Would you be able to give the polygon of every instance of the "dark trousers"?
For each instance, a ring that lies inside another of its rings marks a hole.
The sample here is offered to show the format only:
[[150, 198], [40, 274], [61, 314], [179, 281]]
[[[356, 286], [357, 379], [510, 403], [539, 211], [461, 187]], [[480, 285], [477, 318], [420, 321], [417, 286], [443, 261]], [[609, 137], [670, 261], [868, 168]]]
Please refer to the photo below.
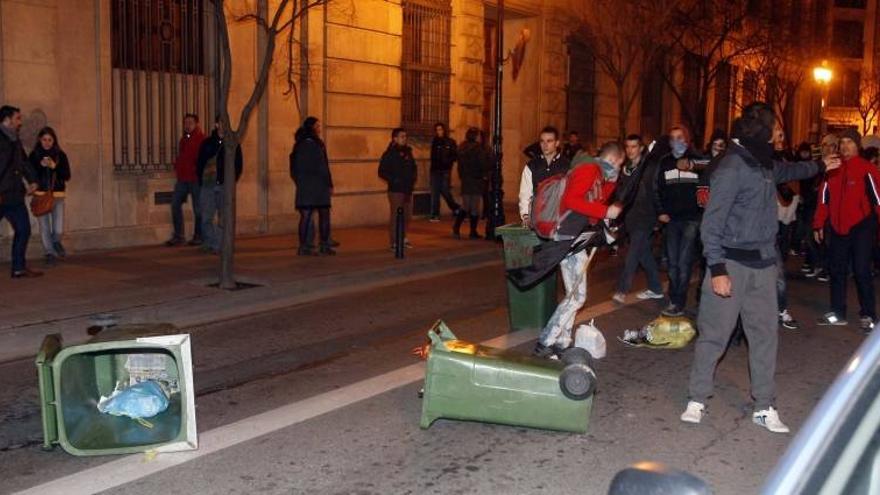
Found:
[[29, 239], [31, 235], [30, 221], [27, 208], [24, 203], [9, 205], [0, 205], [0, 220], [7, 219], [10, 223], [14, 232], [11, 254], [11, 269], [13, 273], [25, 270], [26, 266], [25, 256]]
[[325, 247], [329, 247], [330, 230], [330, 207], [324, 207], [317, 208], [313, 207], [306, 207], [304, 208], [298, 208], [300, 215], [300, 219], [298, 227], [298, 235], [300, 247], [313, 247], [314, 230], [313, 221], [314, 212], [318, 212], [318, 228], [321, 246]]
[[860, 317], [869, 317], [876, 320], [876, 312], [875, 293], [871, 269], [872, 253], [877, 231], [877, 219], [871, 215], [851, 229], [848, 235], [843, 236], [837, 234], [831, 229], [827, 229], [828, 241], [828, 260], [830, 275], [831, 309], [839, 318], [846, 318], [846, 309], [847, 278], [850, 265], [852, 266], [860, 305]]
[[699, 229], [699, 222], [695, 220], [672, 220], [666, 226], [666, 247], [669, 258], [668, 265], [669, 287], [669, 298], [671, 303], [682, 308], [686, 307], [688, 289], [696, 254], [696, 242]]
[[439, 217], [440, 213], [440, 198], [442, 197], [450, 210], [454, 212], [458, 210], [459, 206], [454, 199], [451, 193], [450, 186], [450, 177], [451, 173], [448, 171], [432, 171], [430, 175], [431, 203], [431, 217]]
[[647, 280], [647, 288], [657, 293], [662, 293], [662, 287], [659, 278], [659, 274], [652, 250], [653, 226], [629, 230], [629, 247], [623, 269], [618, 280], [617, 292], [625, 294], [630, 290], [634, 275], [640, 265], [645, 272]]
[[391, 245], [396, 245], [395, 239], [397, 208], [403, 208], [404, 219], [403, 228], [403, 239], [406, 240], [406, 234], [410, 221], [412, 213], [412, 193], [388, 192], [390, 210], [389, 223], [389, 239]]
[[174, 188], [171, 205], [171, 209], [174, 232], [174, 238], [183, 239], [185, 235], [184, 222], [182, 208], [182, 204], [186, 202], [187, 196], [191, 196], [192, 202], [191, 201], [194, 217], [194, 238], [201, 238], [200, 187], [197, 182], [185, 182], [177, 181]]

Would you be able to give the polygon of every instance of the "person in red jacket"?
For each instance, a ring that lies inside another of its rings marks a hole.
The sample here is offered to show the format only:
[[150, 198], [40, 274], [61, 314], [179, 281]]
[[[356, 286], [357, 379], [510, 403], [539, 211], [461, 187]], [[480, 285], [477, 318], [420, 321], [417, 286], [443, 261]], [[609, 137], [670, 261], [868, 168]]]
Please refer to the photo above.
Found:
[[877, 235], [878, 217], [880, 213], [880, 173], [877, 168], [859, 155], [861, 136], [852, 128], [840, 135], [839, 148], [843, 166], [828, 173], [819, 188], [819, 201], [813, 224], [815, 238], [818, 243], [827, 242], [830, 277], [830, 311], [818, 320], [819, 325], [846, 326], [846, 286], [849, 267], [853, 268], [860, 306], [860, 326], [863, 331], [871, 332], [877, 319], [874, 287], [871, 270], [872, 250]]
[[174, 229], [172, 237], [164, 244], [169, 247], [183, 245], [185, 235], [182, 205], [186, 200], [187, 196], [191, 196], [194, 219], [194, 235], [189, 244], [194, 246], [202, 244], [201, 227], [201, 216], [199, 208], [200, 188], [197, 173], [197, 164], [200, 147], [206, 136], [199, 126], [199, 117], [194, 114], [186, 114], [183, 121], [184, 133], [179, 142], [178, 154], [174, 166], [177, 180], [174, 188], [171, 205], [172, 220]]
[[560, 204], [560, 214], [565, 215], [558, 228], [558, 235], [563, 238], [573, 238], [572, 249], [559, 264], [563, 279], [566, 293], [540, 335], [534, 351], [535, 355], [542, 357], [557, 355], [570, 346], [576, 315], [586, 302], [587, 286], [587, 268], [595, 250], [578, 249], [580, 235], [606, 219], [618, 218], [622, 208], [619, 204], [608, 204], [614, 191], [619, 170], [626, 157], [619, 143], [610, 142], [601, 146], [598, 160], [576, 166], [570, 171]]

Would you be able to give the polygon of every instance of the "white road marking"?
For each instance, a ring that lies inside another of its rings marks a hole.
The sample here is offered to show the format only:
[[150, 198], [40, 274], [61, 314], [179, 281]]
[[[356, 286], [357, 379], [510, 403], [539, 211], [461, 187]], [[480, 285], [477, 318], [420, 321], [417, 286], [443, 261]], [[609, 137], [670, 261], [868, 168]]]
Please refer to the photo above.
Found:
[[[265, 412], [199, 434], [199, 450], [176, 453], [163, 453], [150, 460], [143, 454], [134, 454], [39, 485], [16, 493], [24, 495], [67, 495], [71, 493], [95, 493], [112, 489], [219, 451], [348, 406], [423, 379], [424, 375], [424, 362], [420, 362]], [[481, 343], [486, 346], [506, 349], [518, 346], [535, 339], [536, 333], [528, 331], [511, 332]], [[607, 301], [584, 309], [580, 313], [589, 313], [591, 319], [621, 308]]]

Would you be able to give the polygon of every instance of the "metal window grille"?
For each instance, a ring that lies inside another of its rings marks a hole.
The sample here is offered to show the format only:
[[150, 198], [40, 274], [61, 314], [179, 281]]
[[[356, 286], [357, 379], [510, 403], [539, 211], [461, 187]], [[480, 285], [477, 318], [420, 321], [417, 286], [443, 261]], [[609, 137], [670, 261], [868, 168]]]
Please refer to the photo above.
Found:
[[449, 0], [405, 0], [403, 4], [402, 115], [402, 124], [412, 134], [426, 136], [432, 135], [434, 123], [446, 122], [449, 116], [451, 67], [450, 58], [451, 24], [451, 6]]
[[213, 3], [202, 0], [112, 0], [112, 85], [114, 170], [121, 173], [151, 173], [171, 170], [178, 151], [177, 143], [182, 131], [183, 114], [196, 113], [204, 123], [213, 120], [213, 72], [215, 60], [216, 32], [214, 28]]

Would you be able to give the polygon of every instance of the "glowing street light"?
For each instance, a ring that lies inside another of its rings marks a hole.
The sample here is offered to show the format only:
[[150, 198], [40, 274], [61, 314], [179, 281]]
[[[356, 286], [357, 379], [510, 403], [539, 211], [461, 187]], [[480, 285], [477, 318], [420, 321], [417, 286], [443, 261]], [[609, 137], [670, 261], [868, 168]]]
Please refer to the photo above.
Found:
[[813, 75], [814, 79], [817, 83], [821, 85], [825, 85], [829, 84], [833, 77], [833, 73], [831, 69], [827, 67], [827, 62], [823, 61], [822, 65], [818, 66], [813, 69]]

